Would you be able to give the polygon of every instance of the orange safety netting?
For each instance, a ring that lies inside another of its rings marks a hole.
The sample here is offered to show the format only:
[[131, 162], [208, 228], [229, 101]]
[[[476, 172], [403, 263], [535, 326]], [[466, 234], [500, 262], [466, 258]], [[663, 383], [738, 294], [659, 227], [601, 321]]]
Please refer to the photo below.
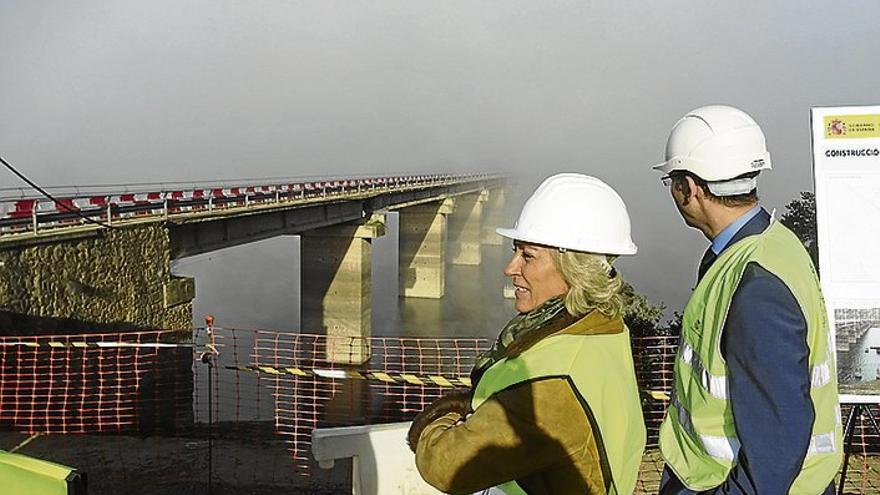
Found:
[[[49, 433], [45, 458], [68, 462], [88, 472], [95, 493], [112, 493], [120, 487], [141, 483], [163, 483], [178, 490], [202, 485], [205, 476], [206, 438], [211, 434], [216, 483], [237, 488], [276, 490], [285, 486], [299, 486], [312, 492], [320, 476], [311, 460], [310, 438], [314, 428], [407, 421], [459, 380], [466, 381], [476, 356], [491, 344], [486, 339], [377, 337], [333, 339], [320, 335], [269, 331], [214, 328], [195, 330], [192, 335], [168, 331], [0, 338], [0, 448], [8, 449], [23, 437], [3, 434]], [[645, 391], [669, 391], [672, 384], [672, 366], [677, 345], [676, 336], [634, 337], [633, 350], [639, 386]], [[846, 489], [848, 493], [880, 493], [877, 454], [880, 449], [880, 437], [863, 418], [857, 419]], [[645, 458], [639, 488], [644, 494], [656, 490], [662, 463], [656, 452], [657, 433], [667, 402], [644, 394], [643, 407], [649, 432], [649, 451]], [[210, 342], [219, 352], [210, 368], [198, 358]], [[333, 361], [353, 360], [362, 354], [370, 357], [362, 366], [343, 365]], [[321, 487], [347, 483], [343, 480], [320, 480]]]
[[0, 337], [0, 427], [24, 433], [150, 433], [156, 426], [157, 416], [162, 417], [161, 424], [174, 430], [192, 414], [187, 412], [192, 390], [190, 371], [191, 346], [167, 346], [167, 340], [180, 335], [169, 331], [114, 334], [65, 335], [40, 337]]

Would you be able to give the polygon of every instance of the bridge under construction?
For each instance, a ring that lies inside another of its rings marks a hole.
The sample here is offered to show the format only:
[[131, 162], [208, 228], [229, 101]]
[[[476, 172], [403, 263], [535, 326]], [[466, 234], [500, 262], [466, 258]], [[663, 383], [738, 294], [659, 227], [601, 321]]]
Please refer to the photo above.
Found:
[[[303, 328], [335, 337], [371, 337], [371, 239], [386, 235], [385, 215], [393, 211], [400, 215], [399, 244], [400, 293], [403, 297], [440, 298], [444, 295], [447, 251], [452, 264], [480, 265], [480, 243], [500, 244], [492, 229], [501, 220], [506, 177], [482, 174], [474, 175], [432, 175], [242, 181], [238, 183], [114, 185], [89, 188], [56, 188], [45, 198], [22, 189], [0, 190], [0, 301], [0, 329], [8, 333], [86, 332], [112, 328], [117, 331], [157, 328], [182, 330], [185, 338], [191, 326], [196, 280], [171, 273], [172, 260], [284, 235], [301, 235]], [[330, 347], [328, 360], [359, 365], [369, 358], [369, 350], [338, 354]]]

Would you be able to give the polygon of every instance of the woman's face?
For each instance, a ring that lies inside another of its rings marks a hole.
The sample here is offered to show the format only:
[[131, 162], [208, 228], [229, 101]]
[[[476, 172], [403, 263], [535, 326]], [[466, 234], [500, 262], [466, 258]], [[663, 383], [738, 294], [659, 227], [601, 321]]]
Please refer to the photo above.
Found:
[[552, 248], [522, 242], [514, 241], [513, 256], [504, 270], [504, 274], [511, 278], [515, 288], [516, 310], [521, 313], [529, 312], [553, 297], [566, 294], [570, 289], [556, 266]]

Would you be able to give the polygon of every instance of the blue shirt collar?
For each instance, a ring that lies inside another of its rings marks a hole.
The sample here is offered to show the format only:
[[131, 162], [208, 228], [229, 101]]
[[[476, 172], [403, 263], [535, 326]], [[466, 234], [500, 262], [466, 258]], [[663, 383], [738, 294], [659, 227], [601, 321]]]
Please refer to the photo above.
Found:
[[739, 217], [726, 227], [712, 240], [711, 247], [712, 251], [717, 255], [721, 253], [725, 249], [727, 245], [737, 232], [747, 223], [759, 213], [761, 209], [760, 205], [756, 205], [756, 206]]

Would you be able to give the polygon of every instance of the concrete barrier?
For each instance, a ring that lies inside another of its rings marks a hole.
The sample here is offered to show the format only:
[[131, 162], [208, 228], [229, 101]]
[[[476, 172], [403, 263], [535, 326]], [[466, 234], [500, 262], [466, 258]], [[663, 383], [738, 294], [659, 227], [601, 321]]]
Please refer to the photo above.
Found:
[[336, 459], [352, 458], [353, 471], [352, 476], [352, 495], [432, 495], [441, 493], [423, 481], [415, 466], [414, 454], [410, 451], [406, 443], [406, 436], [410, 422], [387, 424], [315, 429], [312, 434], [312, 451], [315, 459], [321, 467], [327, 469], [332, 468]]

